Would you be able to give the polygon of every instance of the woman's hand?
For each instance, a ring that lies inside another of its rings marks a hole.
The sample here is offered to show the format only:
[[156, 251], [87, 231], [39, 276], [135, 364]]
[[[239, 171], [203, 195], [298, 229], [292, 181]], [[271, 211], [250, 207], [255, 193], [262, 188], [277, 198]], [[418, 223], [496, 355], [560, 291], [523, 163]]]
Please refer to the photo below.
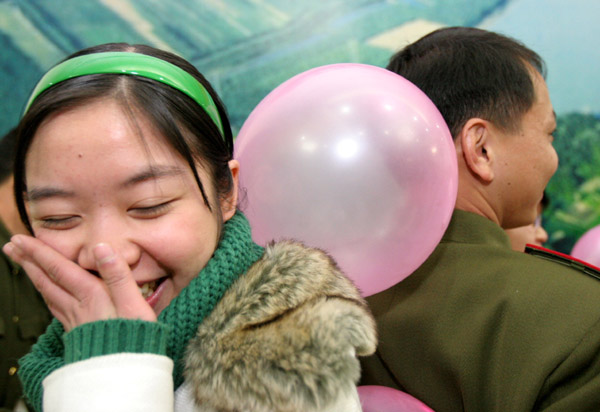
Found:
[[37, 289], [42, 295], [52, 313], [63, 325], [66, 331], [84, 323], [115, 318], [139, 319], [156, 322], [157, 317], [152, 309], [142, 296], [127, 263], [108, 244], [102, 243], [96, 245], [93, 251], [100, 277], [94, 275], [68, 259], [38, 239], [24, 235], [15, 235], [2, 249], [10, 258], [23, 267]]

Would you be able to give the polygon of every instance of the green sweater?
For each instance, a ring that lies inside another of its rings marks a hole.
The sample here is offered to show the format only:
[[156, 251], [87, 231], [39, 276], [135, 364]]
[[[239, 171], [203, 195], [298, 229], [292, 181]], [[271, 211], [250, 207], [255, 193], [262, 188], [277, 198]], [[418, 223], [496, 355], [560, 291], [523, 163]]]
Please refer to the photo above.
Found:
[[30, 353], [21, 359], [19, 373], [27, 399], [38, 411], [42, 411], [42, 381], [52, 372], [66, 364], [83, 360], [96, 356], [125, 352], [134, 353], [150, 353], [166, 355], [174, 361], [173, 379], [175, 389], [183, 382], [183, 364], [182, 359], [188, 342], [194, 335], [198, 327], [219, 301], [234, 281], [262, 256], [264, 249], [252, 241], [249, 224], [244, 216], [239, 212], [225, 224], [224, 233], [216, 251], [206, 266], [159, 315], [158, 322], [148, 322], [139, 320], [115, 319], [88, 323], [75, 328], [65, 334], [62, 324], [55, 319], [44, 335], [42, 335]]

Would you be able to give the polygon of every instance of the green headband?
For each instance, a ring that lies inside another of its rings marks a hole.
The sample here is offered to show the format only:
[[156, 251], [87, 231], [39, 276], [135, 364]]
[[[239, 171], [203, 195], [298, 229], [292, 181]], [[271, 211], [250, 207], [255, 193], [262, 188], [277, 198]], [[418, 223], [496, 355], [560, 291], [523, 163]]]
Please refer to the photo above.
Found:
[[56, 84], [72, 78], [93, 74], [120, 74], [133, 75], [148, 78], [166, 84], [190, 97], [199, 104], [210, 117], [224, 137], [224, 132], [218, 110], [211, 96], [199, 81], [186, 71], [164, 60], [143, 54], [126, 52], [105, 52], [79, 56], [62, 62], [47, 72], [37, 84], [28, 101], [24, 113], [26, 113], [33, 102], [41, 93]]

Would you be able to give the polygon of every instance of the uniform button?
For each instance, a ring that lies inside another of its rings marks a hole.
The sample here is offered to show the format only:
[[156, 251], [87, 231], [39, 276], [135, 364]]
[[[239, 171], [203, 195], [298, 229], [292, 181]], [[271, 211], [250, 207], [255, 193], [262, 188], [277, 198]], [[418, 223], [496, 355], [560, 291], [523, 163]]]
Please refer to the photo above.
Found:
[[8, 371], [9, 376], [11, 376], [15, 375], [18, 369], [19, 368], [12, 366], [14, 367], [10, 367]]
[[12, 270], [12, 274], [16, 276], [17, 275], [19, 274], [19, 268], [13, 267]]
[[15, 315], [12, 318], [12, 319], [14, 323], [18, 323], [20, 319], [19, 316]]

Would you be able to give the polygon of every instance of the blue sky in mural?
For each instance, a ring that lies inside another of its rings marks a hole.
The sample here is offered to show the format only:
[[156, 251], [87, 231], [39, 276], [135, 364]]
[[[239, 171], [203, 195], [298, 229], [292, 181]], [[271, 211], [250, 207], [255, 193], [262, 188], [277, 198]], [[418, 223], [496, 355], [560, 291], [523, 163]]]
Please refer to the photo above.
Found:
[[511, 0], [503, 9], [484, 20], [478, 27], [500, 32], [517, 38], [536, 51], [545, 59], [548, 67], [548, 85], [555, 110], [559, 114], [571, 112], [592, 113], [600, 113], [600, 77], [597, 72], [600, 65], [600, 50], [598, 43], [600, 36], [600, 0]]

